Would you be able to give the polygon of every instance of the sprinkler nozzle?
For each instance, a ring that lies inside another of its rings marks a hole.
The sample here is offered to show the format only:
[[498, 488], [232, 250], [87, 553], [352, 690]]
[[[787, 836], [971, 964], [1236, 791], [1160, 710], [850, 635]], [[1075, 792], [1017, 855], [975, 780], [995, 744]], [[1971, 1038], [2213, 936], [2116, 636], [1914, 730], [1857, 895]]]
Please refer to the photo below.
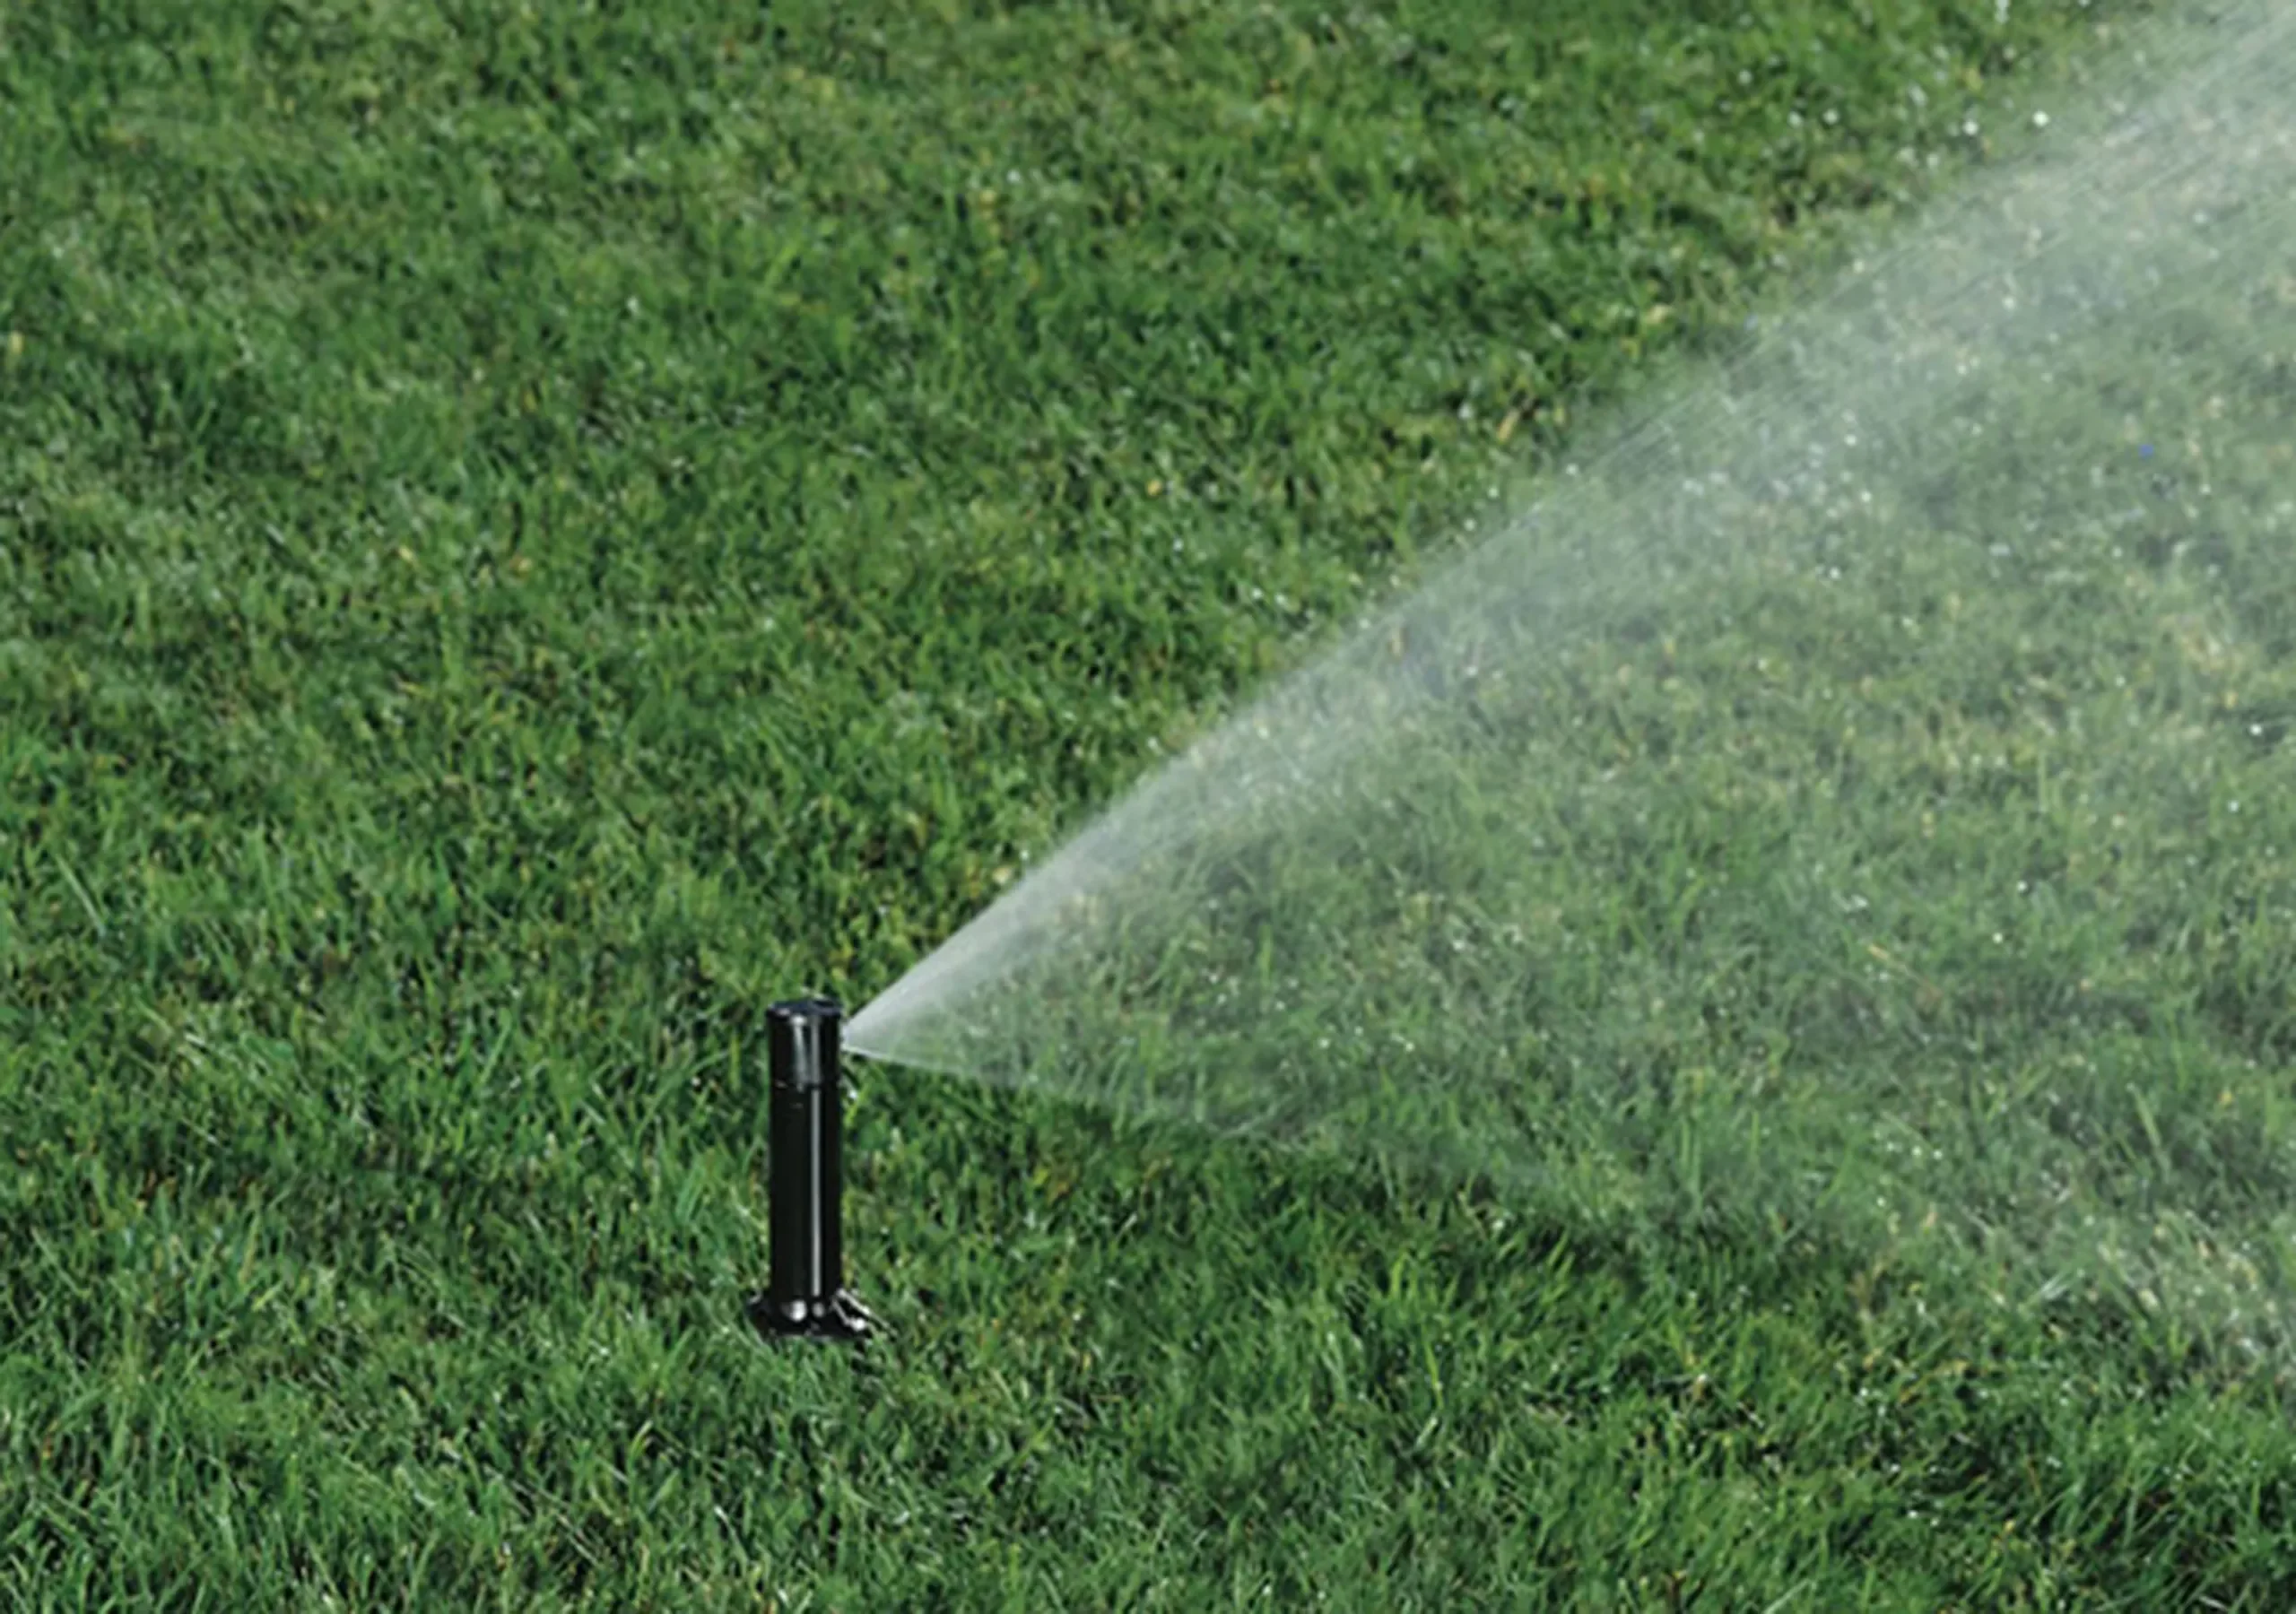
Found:
[[803, 999], [773, 1004], [767, 1012], [770, 1087], [770, 1288], [749, 1302], [752, 1321], [768, 1337], [865, 1341], [874, 1326], [871, 1315], [843, 1285], [841, 1228], [841, 1095], [839, 1061], [840, 1004], [831, 999]]

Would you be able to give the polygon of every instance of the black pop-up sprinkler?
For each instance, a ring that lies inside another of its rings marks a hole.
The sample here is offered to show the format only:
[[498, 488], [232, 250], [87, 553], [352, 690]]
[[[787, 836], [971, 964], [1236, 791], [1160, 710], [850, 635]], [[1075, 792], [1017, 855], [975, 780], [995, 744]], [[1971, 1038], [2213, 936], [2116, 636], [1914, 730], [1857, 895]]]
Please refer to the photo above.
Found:
[[863, 1341], [871, 1335], [874, 1319], [843, 1286], [841, 1228], [841, 1096], [839, 1062], [840, 1004], [831, 999], [807, 999], [776, 1003], [767, 1012], [770, 1081], [770, 1288], [749, 1302], [752, 1322], [768, 1337]]

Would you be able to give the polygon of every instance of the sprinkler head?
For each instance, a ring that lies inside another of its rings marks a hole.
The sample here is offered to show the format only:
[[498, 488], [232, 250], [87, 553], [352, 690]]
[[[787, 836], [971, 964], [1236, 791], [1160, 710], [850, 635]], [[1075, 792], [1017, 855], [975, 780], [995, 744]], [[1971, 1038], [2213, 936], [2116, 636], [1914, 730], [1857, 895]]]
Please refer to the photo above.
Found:
[[840, 1004], [827, 998], [777, 1002], [767, 1013], [770, 1079], [770, 1287], [748, 1304], [752, 1322], [769, 1338], [804, 1338], [860, 1341], [871, 1334], [874, 1319], [843, 1286], [841, 1227], [841, 1095], [839, 1064]]

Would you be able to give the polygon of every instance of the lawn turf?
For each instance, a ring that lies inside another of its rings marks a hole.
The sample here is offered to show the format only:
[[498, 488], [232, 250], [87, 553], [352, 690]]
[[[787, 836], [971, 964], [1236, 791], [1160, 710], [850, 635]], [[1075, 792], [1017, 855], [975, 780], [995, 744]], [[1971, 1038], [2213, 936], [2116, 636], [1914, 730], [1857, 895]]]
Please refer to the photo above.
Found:
[[[800, 988], [866, 999], [1150, 764], [1340, 620], [1439, 560], [1490, 482], [1536, 468], [1659, 356], [1723, 344], [1745, 311], [1817, 271], [1843, 219], [1913, 204], [2013, 118], [2023, 75], [2136, 7], [1948, 4], [1501, 6], [1429, 3], [1376, 11], [1195, 4], [1017, 7], [13, 7], [0, 25], [0, 1588], [24, 1607], [2283, 1607], [2296, 1585], [2296, 1441], [2270, 1375], [2231, 1374], [2111, 1313], [2007, 1314], [1818, 1238], [1655, 1237], [1524, 1215], [1500, 1192], [1231, 1143], [893, 1072], [867, 1073], [854, 1109], [854, 1275], [894, 1327], [869, 1356], [765, 1349], [739, 1315], [764, 1263], [756, 1007]], [[2267, 1022], [2220, 1035], [2284, 1058]]]

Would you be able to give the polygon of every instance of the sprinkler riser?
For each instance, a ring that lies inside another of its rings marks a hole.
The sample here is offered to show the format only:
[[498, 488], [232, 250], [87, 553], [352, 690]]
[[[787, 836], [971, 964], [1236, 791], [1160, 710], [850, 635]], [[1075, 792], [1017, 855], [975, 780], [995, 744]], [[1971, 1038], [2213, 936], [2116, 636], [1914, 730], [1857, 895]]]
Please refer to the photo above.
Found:
[[873, 1319], [844, 1286], [841, 1213], [842, 1096], [840, 1069], [841, 1007], [831, 999], [804, 999], [777, 1003], [768, 1010], [770, 1287], [749, 1306], [754, 1325], [770, 1337], [860, 1341], [869, 1334]]

